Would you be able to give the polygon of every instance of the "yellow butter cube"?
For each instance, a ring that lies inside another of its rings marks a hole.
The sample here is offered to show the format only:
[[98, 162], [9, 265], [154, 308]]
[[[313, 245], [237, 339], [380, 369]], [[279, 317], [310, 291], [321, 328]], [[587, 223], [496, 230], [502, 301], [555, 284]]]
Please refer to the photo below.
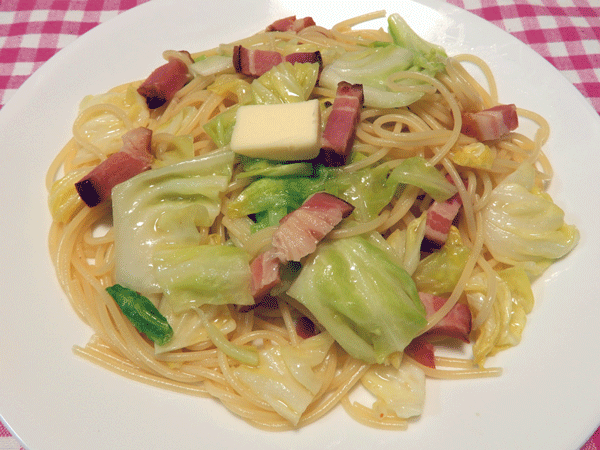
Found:
[[248, 105], [240, 106], [236, 115], [236, 120], [230, 144], [230, 149], [239, 154], [255, 158], [263, 158], [284, 161], [295, 161], [312, 159], [319, 155], [320, 147], [320, 109], [318, 100], [310, 100], [306, 102], [263, 105]]

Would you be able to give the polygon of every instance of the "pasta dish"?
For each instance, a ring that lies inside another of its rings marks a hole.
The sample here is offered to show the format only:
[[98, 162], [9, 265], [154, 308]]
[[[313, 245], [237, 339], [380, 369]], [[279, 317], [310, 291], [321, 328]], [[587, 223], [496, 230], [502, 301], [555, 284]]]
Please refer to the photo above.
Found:
[[[553, 169], [543, 150], [551, 131], [542, 116], [513, 104], [500, 102], [493, 75], [485, 62], [472, 54], [448, 55], [443, 48], [420, 38], [399, 15], [378, 11], [324, 28], [310, 18], [287, 17], [242, 40], [202, 51], [164, 50], [164, 63], [146, 77], [82, 99], [69, 141], [48, 169], [46, 182], [53, 221], [48, 244], [59, 282], [78, 315], [94, 332], [88, 344], [74, 347], [74, 353], [116, 373], [154, 386], [196, 396], [216, 398], [232, 412], [259, 429], [290, 430], [311, 424], [340, 405], [355, 421], [378, 429], [404, 429], [423, 412], [427, 378], [452, 379], [501, 376], [501, 368], [487, 366], [488, 358], [519, 343], [534, 302], [531, 283], [555, 261], [567, 255], [577, 244], [580, 234], [546, 192]], [[385, 29], [357, 27], [383, 17], [388, 21]], [[536, 125], [532, 135], [522, 132], [523, 120]], [[370, 400], [355, 400], [357, 390]]]

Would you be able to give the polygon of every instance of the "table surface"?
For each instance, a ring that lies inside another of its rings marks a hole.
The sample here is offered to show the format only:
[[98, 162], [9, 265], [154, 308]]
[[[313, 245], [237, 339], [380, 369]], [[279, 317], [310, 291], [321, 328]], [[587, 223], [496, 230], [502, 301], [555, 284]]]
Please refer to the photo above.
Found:
[[[600, 115], [600, 0], [445, 0], [450, 3], [476, 14], [508, 32], [528, 45], [555, 66], [582, 94]], [[0, 110], [14, 93], [33, 72], [58, 51], [92, 28], [148, 0], [0, 0]], [[24, 449], [0, 421], [0, 450], [19, 450]], [[600, 427], [582, 448], [582, 450], [600, 450]]]

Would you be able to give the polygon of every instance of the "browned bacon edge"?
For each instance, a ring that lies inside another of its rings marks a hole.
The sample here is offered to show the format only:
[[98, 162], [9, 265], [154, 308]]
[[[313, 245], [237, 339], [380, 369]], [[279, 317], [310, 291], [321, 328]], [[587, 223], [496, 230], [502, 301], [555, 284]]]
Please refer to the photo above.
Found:
[[144, 97], [149, 108], [155, 109], [169, 102], [174, 96], [189, 80], [188, 66], [178, 58], [170, 58], [169, 62], [155, 69], [143, 83], [137, 89], [138, 93]]
[[89, 207], [93, 207], [110, 198], [113, 187], [144, 171], [149, 169], [153, 159], [150, 148], [152, 132], [149, 128], [140, 127], [123, 134], [123, 146], [120, 151], [111, 155], [75, 184], [76, 189], [80, 197]]
[[351, 151], [355, 136], [357, 127], [360, 120], [360, 114], [364, 101], [363, 89], [361, 84], [353, 84], [343, 81], [338, 84], [334, 101], [322, 135], [322, 141], [321, 152], [319, 156], [319, 160], [328, 166], [339, 166], [345, 164]]
[[462, 125], [461, 132], [480, 141], [485, 141], [499, 139], [518, 127], [518, 117], [516, 107], [513, 103], [506, 105], [498, 105], [479, 112], [464, 112], [461, 114], [462, 118]]

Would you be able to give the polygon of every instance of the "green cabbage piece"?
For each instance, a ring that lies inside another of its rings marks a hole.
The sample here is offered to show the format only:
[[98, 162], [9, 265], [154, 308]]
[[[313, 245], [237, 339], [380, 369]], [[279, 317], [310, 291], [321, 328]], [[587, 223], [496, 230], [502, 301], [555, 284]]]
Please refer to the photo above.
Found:
[[383, 363], [391, 353], [402, 351], [421, 331], [426, 324], [425, 311], [419, 298], [415, 283], [389, 252], [361, 235], [322, 243], [303, 268], [287, 293], [306, 307], [320, 323], [351, 356], [369, 363]]
[[234, 72], [233, 60], [231, 56], [225, 55], [213, 55], [197, 60], [188, 67], [194, 73], [203, 76], [217, 75], [221, 73]]
[[399, 184], [408, 184], [418, 187], [424, 191], [437, 201], [442, 203], [457, 193], [457, 188], [451, 183], [433, 166], [429, 164], [423, 157], [415, 156], [403, 160], [398, 166], [394, 168], [390, 175], [390, 179]]
[[115, 236], [115, 276], [118, 283], [146, 295], [160, 292], [161, 288], [155, 278], [153, 264], [153, 254], [157, 248], [182, 247], [200, 244], [200, 233], [198, 228], [211, 226], [221, 209], [221, 194], [227, 187], [230, 181], [233, 169], [234, 153], [222, 151], [144, 172], [116, 186], [112, 193], [113, 225]]
[[427, 41], [420, 37], [406, 22], [397, 12], [388, 16], [388, 30], [395, 45], [410, 50], [414, 58], [414, 65], [420, 68], [425, 72], [432, 76], [445, 70], [445, 62], [447, 55], [445, 51], [442, 47]]
[[235, 176], [239, 179], [257, 177], [267, 177], [274, 178], [294, 176], [308, 177], [314, 175], [314, 169], [313, 164], [306, 162], [300, 162], [288, 163], [260, 158], [251, 158], [240, 155], [243, 171]]
[[264, 104], [293, 103], [307, 101], [317, 82], [319, 75], [319, 64], [315, 63], [292, 63], [285, 61], [271, 68], [271, 69], [256, 79], [251, 83], [253, 99], [253, 104]]
[[[340, 81], [346, 81], [353, 84], [358, 83], [363, 85], [365, 105], [380, 108], [389, 108], [407, 106], [423, 97], [423, 92], [413, 91], [395, 92], [390, 90], [387, 84], [388, 77], [398, 72], [409, 71], [424, 73], [432, 77], [445, 70], [445, 60], [447, 56], [442, 48], [426, 41], [419, 37], [398, 14], [393, 14], [388, 17], [389, 32], [393, 40], [393, 44], [385, 43], [378, 43], [365, 49], [344, 54], [323, 69], [320, 79], [320, 84], [331, 89], [335, 89]], [[396, 82], [401, 85], [414, 86], [422, 83], [416, 80], [406, 79]]]
[[245, 305], [254, 304], [254, 300], [250, 292], [251, 286], [250, 258], [248, 253], [242, 249], [228, 245], [199, 245], [179, 248], [156, 250], [153, 255], [152, 262], [155, 269], [155, 277], [164, 294], [164, 300], [169, 302], [175, 313], [180, 313], [191, 308], [209, 304], [214, 305], [232, 304]]
[[225, 210], [227, 215], [233, 217], [241, 217], [256, 214], [263, 214], [275, 210], [284, 210], [286, 214], [298, 208], [312, 194], [323, 190], [326, 181], [334, 176], [334, 170], [320, 166], [315, 168], [313, 176], [292, 176], [273, 178], [259, 178], [246, 187], [240, 194], [227, 204]]
[[254, 394], [271, 405], [276, 412], [294, 425], [297, 425], [302, 415], [318, 393], [324, 381], [324, 375], [317, 367], [324, 361], [333, 341], [332, 337], [325, 331], [315, 336], [301, 341], [297, 346], [287, 345], [270, 345], [259, 350], [259, 363], [257, 367], [248, 367], [248, 365], [241, 365], [234, 369], [234, 373], [241, 383], [250, 388]]
[[153, 168], [162, 167], [185, 160], [194, 158], [193, 137], [190, 135], [180, 135], [176, 136], [168, 135], [168, 139], [163, 139], [162, 145], [157, 146], [156, 158], [153, 164]]
[[173, 330], [167, 320], [159, 311], [153, 303], [146, 297], [132, 290], [117, 284], [106, 288], [106, 290], [113, 298], [125, 316], [135, 327], [139, 332], [143, 333], [154, 342], [160, 345], [166, 344], [173, 337]]
[[[296, 209], [312, 194], [322, 191], [332, 194], [355, 206], [352, 217], [359, 222], [365, 222], [376, 217], [385, 206], [391, 201], [398, 187], [398, 183], [388, 178], [390, 169], [383, 165], [367, 167], [353, 172], [346, 172], [337, 168], [331, 168], [318, 165], [314, 167], [310, 177], [301, 172], [288, 177], [286, 171], [293, 172], [297, 168], [288, 167], [296, 164], [288, 164], [277, 167], [278, 177], [261, 178], [254, 181], [226, 206], [226, 214], [232, 217], [241, 217], [253, 214], [259, 228], [277, 224], [279, 218]], [[300, 169], [308, 173], [307, 166]], [[271, 175], [275, 176], [275, 165]]]
[[482, 211], [484, 240], [485, 245], [496, 260], [512, 265], [523, 265], [531, 275], [538, 275], [554, 261], [568, 254], [579, 242], [579, 233], [576, 227], [565, 223], [563, 210], [555, 204], [549, 195], [535, 187], [535, 169], [530, 163], [523, 163], [519, 168], [499, 184], [492, 192], [489, 201]]
[[463, 244], [459, 231], [453, 225], [449, 232], [448, 239], [441, 249], [430, 254], [419, 262], [413, 275], [416, 284], [419, 291], [432, 294], [438, 296], [451, 293], [456, 285], [465, 267], [470, 254], [470, 249]]
[[386, 240], [389, 246], [395, 250], [402, 263], [403, 267], [409, 275], [412, 275], [416, 269], [421, 259], [421, 245], [425, 235], [427, 214], [422, 214], [420, 217], [412, 220], [405, 229], [397, 229], [392, 232]]
[[[516, 345], [520, 342], [527, 319], [526, 315], [531, 312], [534, 304], [534, 298], [529, 277], [522, 267], [512, 267], [496, 272], [497, 288], [492, 307], [478, 329], [473, 348], [474, 361], [482, 367], [487, 357], [494, 355], [500, 351]], [[478, 273], [470, 278], [465, 287], [465, 291], [470, 308], [478, 314], [481, 314], [481, 307], [488, 294], [487, 277], [482, 273]], [[475, 321], [480, 321], [479, 317], [475, 314]]]
[[202, 126], [204, 130], [213, 141], [218, 148], [222, 148], [230, 143], [236, 119], [237, 110], [240, 104], [236, 104], [225, 111], [217, 115]]
[[409, 70], [413, 63], [413, 55], [409, 50], [392, 45], [384, 47], [366, 48], [357, 52], [348, 52], [324, 68], [319, 81], [320, 85], [336, 91], [339, 82], [344, 81], [354, 84], [363, 84], [364, 104], [368, 106], [379, 108], [389, 108], [405, 106], [415, 102], [423, 96], [423, 92], [393, 92], [385, 85], [389, 76], [395, 73]]
[[359, 222], [366, 222], [375, 218], [381, 211], [392, 199], [396, 191], [398, 183], [388, 178], [389, 170], [386, 166], [380, 165], [368, 167], [352, 172], [339, 171], [335, 172], [335, 176], [325, 182], [324, 190], [331, 194], [343, 199], [354, 206], [352, 217]]

